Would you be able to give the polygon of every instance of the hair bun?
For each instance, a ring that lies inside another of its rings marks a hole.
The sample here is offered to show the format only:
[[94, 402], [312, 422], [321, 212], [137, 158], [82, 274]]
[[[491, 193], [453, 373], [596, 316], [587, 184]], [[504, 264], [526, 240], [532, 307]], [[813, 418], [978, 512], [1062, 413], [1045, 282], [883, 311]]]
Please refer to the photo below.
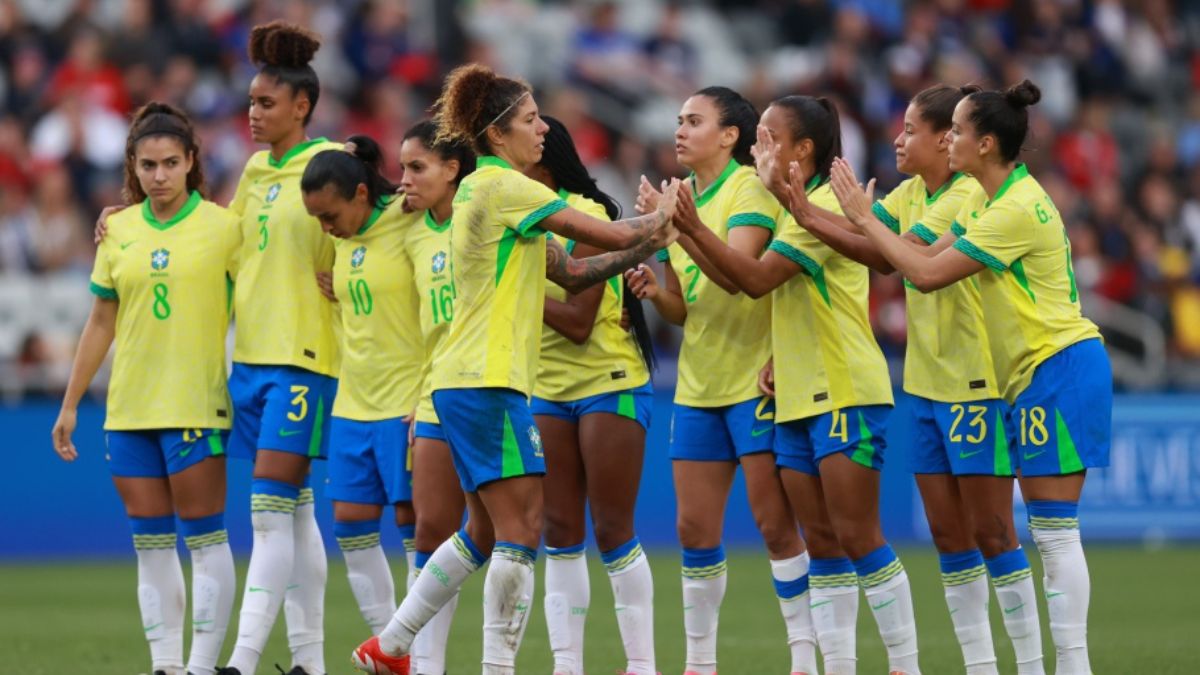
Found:
[[319, 36], [315, 33], [296, 25], [277, 20], [253, 27], [250, 37], [248, 49], [250, 60], [256, 64], [288, 68], [302, 68], [309, 65], [321, 44]]
[[1039, 102], [1041, 98], [1041, 90], [1027, 78], [1021, 82], [1006, 89], [1003, 93], [1005, 100], [1015, 108], [1024, 108], [1035, 104]]
[[376, 171], [380, 171], [383, 161], [383, 157], [382, 150], [378, 143], [371, 137], [364, 135], [353, 135], [346, 140], [346, 144], [351, 144], [354, 146], [349, 150], [356, 158], [363, 162]]

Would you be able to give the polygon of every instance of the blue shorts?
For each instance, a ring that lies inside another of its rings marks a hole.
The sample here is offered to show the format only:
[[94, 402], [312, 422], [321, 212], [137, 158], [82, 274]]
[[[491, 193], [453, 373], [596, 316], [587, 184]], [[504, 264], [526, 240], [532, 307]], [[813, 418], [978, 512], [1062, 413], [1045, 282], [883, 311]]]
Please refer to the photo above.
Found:
[[119, 477], [135, 477], [164, 478], [189, 468], [210, 457], [224, 456], [228, 435], [228, 430], [206, 429], [154, 429], [148, 430], [107, 431], [105, 435], [107, 449], [106, 458], [113, 475]]
[[908, 394], [914, 419], [913, 433], [908, 454], [909, 469], [917, 474], [987, 475], [1009, 477], [1014, 476], [1013, 465], [1005, 430], [1006, 404], [1000, 399], [989, 399], [960, 403], [946, 403]]
[[536, 397], [531, 399], [531, 410], [534, 415], [548, 415], [577, 423], [580, 418], [586, 415], [596, 413], [608, 413], [634, 420], [642, 426], [645, 430], [649, 429], [653, 404], [653, 388], [648, 382], [643, 386], [627, 390], [601, 394], [566, 402], [552, 401]]
[[424, 438], [446, 442], [446, 436], [440, 423], [421, 422], [415, 422], [414, 438]]
[[412, 484], [411, 461], [407, 442], [409, 425], [400, 417], [375, 421], [357, 421], [334, 416], [331, 423], [330, 446], [328, 469], [329, 497], [335, 501], [383, 505], [412, 501]]
[[1007, 423], [1009, 442], [1013, 449], [1014, 463], [1022, 476], [1066, 475], [1109, 465], [1112, 430], [1112, 411], [1113, 401], [1111, 365], [1100, 339], [1090, 339], [1069, 346], [1038, 365], [1029, 386], [1017, 396], [1009, 412]]
[[830, 455], [843, 454], [858, 464], [874, 470], [882, 470], [886, 445], [887, 420], [892, 407], [888, 405], [871, 405], [850, 407], [776, 425], [775, 448], [777, 466], [817, 476], [820, 461]]
[[705, 408], [674, 404], [671, 423], [669, 457], [673, 460], [708, 461], [724, 461], [735, 462], [744, 455], [772, 451], [774, 443], [774, 426], [775, 398], [765, 396], [726, 406]]
[[525, 396], [516, 390], [501, 388], [439, 389], [433, 393], [434, 407], [439, 418], [464, 492], [473, 493], [489, 482], [514, 477], [545, 474], [545, 462], [541, 439]]
[[298, 367], [245, 364], [234, 362], [228, 385], [234, 408], [234, 418], [229, 450], [230, 456], [254, 460], [257, 449], [277, 450], [314, 458], [326, 458], [328, 447], [330, 412], [336, 394], [337, 380]]

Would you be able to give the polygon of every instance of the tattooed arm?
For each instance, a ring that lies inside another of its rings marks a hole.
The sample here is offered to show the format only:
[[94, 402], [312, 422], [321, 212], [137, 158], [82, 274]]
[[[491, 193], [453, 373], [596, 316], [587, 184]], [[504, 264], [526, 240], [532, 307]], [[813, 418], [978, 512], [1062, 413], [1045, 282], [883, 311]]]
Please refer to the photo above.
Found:
[[577, 294], [590, 287], [622, 272], [648, 257], [660, 248], [664, 248], [671, 243], [678, 234], [676, 230], [668, 225], [655, 231], [655, 235], [628, 249], [611, 252], [580, 259], [572, 258], [555, 239], [548, 240], [546, 255], [547, 266], [546, 277], [573, 294]]
[[[575, 344], [586, 344], [595, 325], [597, 314], [607, 285], [599, 282], [579, 293], [569, 293], [565, 299], [561, 301], [549, 297], [545, 297], [543, 319], [545, 324]], [[600, 255], [605, 252], [589, 245], [577, 243], [570, 254], [573, 259], [584, 259], [590, 256]]]
[[667, 189], [654, 212], [613, 222], [596, 219], [572, 208], [567, 208], [545, 218], [538, 223], [541, 228], [567, 239], [591, 245], [607, 251], [630, 249], [641, 244], [667, 226], [674, 214], [680, 182], [675, 178]]

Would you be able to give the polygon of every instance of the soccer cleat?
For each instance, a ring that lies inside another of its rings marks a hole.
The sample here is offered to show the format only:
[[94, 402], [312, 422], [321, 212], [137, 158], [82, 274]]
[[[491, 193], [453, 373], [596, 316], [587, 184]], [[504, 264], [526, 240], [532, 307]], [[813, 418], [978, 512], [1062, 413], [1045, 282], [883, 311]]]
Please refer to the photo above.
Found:
[[399, 657], [386, 655], [380, 646], [378, 636], [373, 636], [354, 650], [351, 659], [352, 665], [360, 671], [373, 675], [410, 675], [410, 658], [407, 654]]
[[276, 664], [276, 668], [281, 675], [311, 675], [303, 667], [299, 666], [295, 666], [290, 670], [285, 672], [282, 667]]
[[215, 675], [241, 675], [240, 669], [229, 667], [218, 667], [215, 671]]

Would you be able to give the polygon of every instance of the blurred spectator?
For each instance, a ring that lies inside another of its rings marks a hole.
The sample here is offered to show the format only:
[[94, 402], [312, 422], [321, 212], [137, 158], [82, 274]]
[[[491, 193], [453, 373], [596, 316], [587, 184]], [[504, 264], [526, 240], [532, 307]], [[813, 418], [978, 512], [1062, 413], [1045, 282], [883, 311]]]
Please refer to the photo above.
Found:
[[55, 71], [50, 81], [46, 95], [49, 105], [58, 105], [68, 98], [79, 98], [87, 108], [98, 109], [103, 108], [117, 114], [127, 114], [131, 108], [120, 70], [104, 58], [104, 46], [103, 39], [98, 29], [92, 25], [83, 24], [76, 31], [71, 41], [67, 58]]

